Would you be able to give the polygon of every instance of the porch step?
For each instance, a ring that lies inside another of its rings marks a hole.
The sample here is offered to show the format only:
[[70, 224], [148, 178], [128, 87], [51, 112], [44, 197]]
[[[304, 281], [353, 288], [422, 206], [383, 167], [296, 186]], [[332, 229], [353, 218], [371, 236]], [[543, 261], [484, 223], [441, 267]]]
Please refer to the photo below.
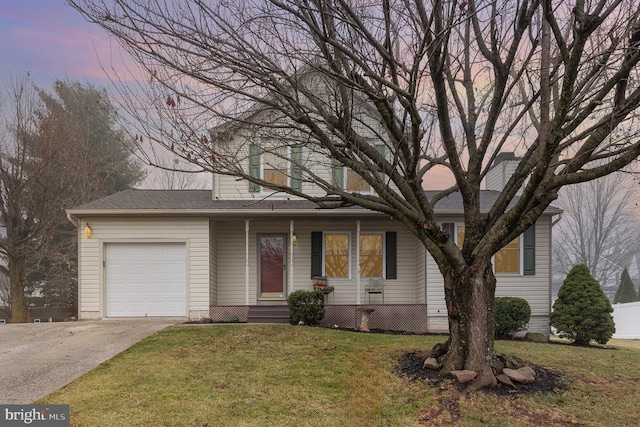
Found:
[[247, 323], [289, 323], [289, 317], [290, 315], [288, 305], [259, 305], [257, 306], [250, 306], [249, 309]]

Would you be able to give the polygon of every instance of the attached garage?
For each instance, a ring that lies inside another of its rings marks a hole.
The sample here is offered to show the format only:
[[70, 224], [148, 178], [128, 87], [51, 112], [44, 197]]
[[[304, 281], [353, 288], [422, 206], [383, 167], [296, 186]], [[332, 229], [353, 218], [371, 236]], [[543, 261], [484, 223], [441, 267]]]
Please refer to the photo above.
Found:
[[162, 316], [183, 317], [187, 315], [186, 258], [186, 243], [168, 243], [106, 243], [104, 256], [105, 266], [105, 281], [106, 317], [157, 317]]

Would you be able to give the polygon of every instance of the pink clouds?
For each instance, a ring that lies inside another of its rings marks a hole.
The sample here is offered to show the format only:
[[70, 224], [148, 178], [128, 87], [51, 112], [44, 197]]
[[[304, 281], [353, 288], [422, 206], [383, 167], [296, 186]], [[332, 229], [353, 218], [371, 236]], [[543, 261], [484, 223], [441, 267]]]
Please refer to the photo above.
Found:
[[0, 8], [0, 76], [19, 76], [29, 71], [35, 82], [48, 87], [56, 78], [79, 80], [87, 80], [106, 82], [107, 78], [101, 67], [102, 62], [109, 68], [113, 57], [119, 63], [122, 54], [117, 43], [98, 27], [87, 22], [73, 9], [65, 4], [64, 0], [23, 0], [14, 2], [3, 2]]

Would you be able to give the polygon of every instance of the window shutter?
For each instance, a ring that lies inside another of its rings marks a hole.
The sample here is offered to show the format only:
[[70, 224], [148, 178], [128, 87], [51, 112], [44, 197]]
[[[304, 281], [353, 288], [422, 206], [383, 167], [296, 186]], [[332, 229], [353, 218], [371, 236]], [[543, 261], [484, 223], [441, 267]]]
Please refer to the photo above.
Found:
[[386, 232], [385, 234], [386, 262], [386, 279], [397, 279], [397, 232]]
[[455, 224], [453, 223], [443, 223], [442, 226], [442, 231], [448, 232], [449, 234], [449, 239], [455, 242]]
[[[377, 151], [384, 157], [386, 157], [386, 146], [383, 144], [377, 144], [374, 146], [376, 150]], [[380, 181], [381, 180], [385, 180], [384, 179], [385, 174], [383, 172], [380, 172], [378, 173]]]
[[[260, 178], [260, 148], [252, 144], [249, 147], [249, 174], [251, 177]], [[249, 182], [249, 192], [259, 192], [259, 185], [253, 182]]]
[[523, 240], [524, 254], [523, 258], [524, 264], [524, 268], [523, 275], [535, 275], [535, 224], [526, 229], [523, 235]]
[[322, 232], [311, 232], [311, 278], [318, 276], [322, 276], [322, 260], [323, 250], [322, 246], [323, 240], [323, 236]]
[[301, 169], [302, 157], [302, 147], [297, 146], [291, 148], [291, 188], [295, 190], [301, 190], [301, 177], [302, 173]]
[[344, 178], [343, 165], [338, 161], [332, 158], [332, 183], [337, 187], [341, 189], [345, 189], [344, 182]]

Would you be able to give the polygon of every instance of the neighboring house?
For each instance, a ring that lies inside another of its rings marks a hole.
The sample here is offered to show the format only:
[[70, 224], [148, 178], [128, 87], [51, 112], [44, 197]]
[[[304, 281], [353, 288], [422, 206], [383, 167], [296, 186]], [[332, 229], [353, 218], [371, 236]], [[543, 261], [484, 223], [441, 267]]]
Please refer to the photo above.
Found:
[[[194, 319], [209, 317], [216, 321], [247, 321], [251, 316], [250, 309], [266, 306], [285, 305], [287, 296], [294, 290], [312, 290], [314, 276], [326, 276], [334, 291], [327, 296], [326, 325], [352, 328], [358, 325], [358, 306], [374, 306], [369, 327], [414, 332], [447, 332], [448, 326], [442, 277], [435, 262], [416, 238], [400, 223], [382, 214], [357, 207], [321, 210], [310, 202], [285, 196], [263, 200], [260, 194], [265, 190], [227, 176], [214, 176], [212, 190], [127, 190], [69, 210], [68, 215], [78, 228], [79, 248], [79, 319], [166, 316]], [[551, 291], [551, 230], [553, 216], [561, 212], [550, 207], [532, 228], [497, 254], [495, 260], [498, 296], [519, 296], [527, 299], [533, 311], [528, 330], [548, 334]], [[439, 220], [457, 242], [464, 233], [461, 196], [456, 192], [435, 205]], [[283, 180], [275, 161], [262, 158], [259, 168], [261, 174]], [[482, 210], [487, 211], [500, 192], [484, 189], [481, 194]], [[370, 294], [365, 291], [371, 279], [384, 278], [384, 294]], [[334, 170], [329, 173], [362, 191], [368, 190], [346, 170], [339, 178]]]

